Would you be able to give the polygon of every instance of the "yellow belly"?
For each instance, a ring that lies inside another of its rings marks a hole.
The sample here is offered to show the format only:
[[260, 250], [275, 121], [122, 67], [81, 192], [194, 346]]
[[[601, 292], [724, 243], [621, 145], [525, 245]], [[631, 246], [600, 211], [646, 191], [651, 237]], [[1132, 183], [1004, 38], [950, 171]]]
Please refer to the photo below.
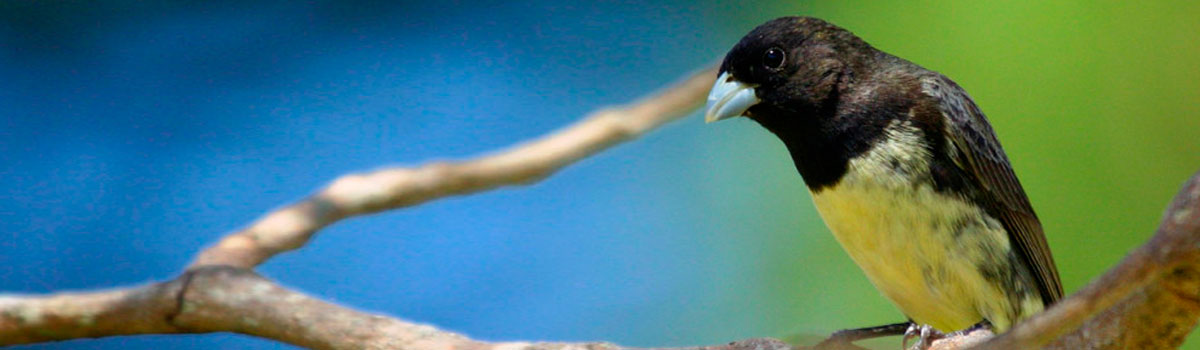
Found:
[[[941, 228], [950, 226], [930, 224], [934, 215], [969, 216], [969, 209], [952, 201], [929, 201], [934, 198], [902, 198], [878, 191], [838, 188], [834, 187], [813, 195], [817, 208], [838, 241], [876, 287], [904, 313], [918, 323], [930, 325], [945, 332], [967, 328], [983, 320], [987, 300], [1003, 301], [1008, 299], [982, 276], [971, 262], [972, 248], [955, 244], [952, 231]], [[1001, 232], [980, 232], [995, 236], [992, 245], [1003, 244]], [[992, 323], [1008, 321], [992, 319]]]
[[913, 185], [926, 176], [925, 156], [920, 148], [900, 138], [878, 146], [859, 159], [851, 161], [846, 175], [834, 186], [812, 193], [817, 209], [837, 240], [880, 292], [916, 323], [930, 325], [944, 332], [962, 330], [987, 319], [996, 331], [1003, 332], [1014, 322], [1042, 310], [1040, 299], [1012, 291], [1012, 287], [985, 277], [980, 266], [1008, 266], [1012, 255], [1009, 239], [1001, 224], [962, 198], [938, 192], [929, 184]]

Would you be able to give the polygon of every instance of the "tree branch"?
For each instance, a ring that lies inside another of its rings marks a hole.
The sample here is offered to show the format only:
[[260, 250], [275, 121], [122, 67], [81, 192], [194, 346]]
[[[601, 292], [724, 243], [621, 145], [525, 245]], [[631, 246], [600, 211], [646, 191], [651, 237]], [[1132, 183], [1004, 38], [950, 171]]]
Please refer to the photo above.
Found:
[[[183, 275], [171, 281], [108, 291], [30, 296], [0, 295], [0, 346], [70, 339], [142, 334], [236, 332], [318, 349], [502, 350], [627, 350], [609, 343], [486, 343], [427, 326], [331, 304], [283, 287], [254, 273], [251, 269], [275, 255], [303, 246], [318, 230], [345, 218], [419, 204], [433, 199], [537, 181], [570, 164], [691, 112], [702, 102], [715, 75], [715, 67], [694, 74], [660, 93], [626, 106], [602, 110], [561, 131], [499, 153], [465, 161], [432, 163], [415, 168], [395, 168], [341, 177], [312, 196], [268, 214], [241, 231], [230, 234], [200, 254]], [[1049, 349], [1170, 349], [1178, 346], [1200, 318], [1200, 173], [1195, 174], [1174, 199], [1154, 237], [1095, 282], [1007, 333], [992, 338], [986, 330], [934, 342], [932, 350], [1037, 348], [1047, 343]], [[658, 350], [793, 350], [791, 346], [774, 339], [752, 339], [722, 345], [663, 349]], [[849, 344], [824, 346], [820, 350], [862, 348]]]
[[63, 293], [46, 296], [0, 296], [0, 346], [59, 340], [119, 335], [179, 333], [178, 329], [164, 322], [176, 309], [175, 301], [180, 294], [180, 283], [160, 283], [141, 287], [97, 292]]
[[[285, 288], [246, 269], [224, 266], [206, 266], [192, 269], [176, 280], [116, 291], [58, 295], [43, 297], [9, 298], [0, 308], [0, 344], [9, 345], [71, 339], [135, 334], [232, 332], [256, 336], [313, 349], [505, 350], [620, 350], [624, 348], [608, 343], [540, 343], [520, 342], [486, 343], [432, 327], [359, 311], [325, 302]], [[776, 340], [757, 339], [717, 346], [681, 348], [677, 350], [790, 350], [790, 346]]]
[[229, 235], [199, 254], [189, 268], [207, 265], [224, 265], [251, 268], [277, 254], [302, 247], [319, 229], [345, 218], [416, 205], [433, 199], [482, 191], [504, 186], [532, 183], [548, 176], [565, 166], [686, 115], [701, 105], [716, 76], [716, 67], [710, 67], [696, 73], [658, 93], [626, 106], [604, 109], [591, 113], [581, 121], [558, 132], [489, 156], [458, 162], [434, 162], [415, 168], [394, 168], [343, 176], [315, 194], [301, 201], [268, 214], [241, 231]]
[[1122, 262], [1083, 289], [1044, 312], [1018, 325], [1008, 333], [992, 339], [978, 349], [1020, 349], [1035, 348], [1057, 339], [1053, 345], [1066, 349], [1107, 349], [1111, 348], [1172, 349], [1178, 347], [1200, 317], [1200, 225], [1200, 171], [1189, 179], [1170, 203], [1154, 236], [1145, 244], [1125, 257]]

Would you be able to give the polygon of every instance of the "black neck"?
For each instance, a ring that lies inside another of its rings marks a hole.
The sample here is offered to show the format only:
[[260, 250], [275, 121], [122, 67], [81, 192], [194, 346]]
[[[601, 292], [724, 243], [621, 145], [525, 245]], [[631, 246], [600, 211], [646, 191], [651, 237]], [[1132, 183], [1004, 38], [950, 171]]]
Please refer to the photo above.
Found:
[[845, 174], [850, 160], [868, 151], [884, 135], [886, 126], [893, 117], [886, 115], [845, 115], [822, 117], [793, 112], [789, 113], [772, 111], [764, 114], [772, 116], [767, 118], [753, 118], [781, 139], [788, 149], [796, 168], [811, 191], [815, 193], [837, 184]]

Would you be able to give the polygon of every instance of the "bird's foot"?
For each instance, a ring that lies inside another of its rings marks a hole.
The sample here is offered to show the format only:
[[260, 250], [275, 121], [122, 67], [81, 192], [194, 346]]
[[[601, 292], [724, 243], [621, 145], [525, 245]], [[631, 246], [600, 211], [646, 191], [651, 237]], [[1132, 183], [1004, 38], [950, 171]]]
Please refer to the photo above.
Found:
[[[927, 325], [919, 325], [913, 322], [905, 332], [902, 341], [902, 349], [907, 350], [925, 350], [929, 348], [934, 341], [947, 337], [947, 335], [942, 333], [931, 326]], [[918, 338], [918, 341], [910, 348], [907, 343], [914, 338]]]

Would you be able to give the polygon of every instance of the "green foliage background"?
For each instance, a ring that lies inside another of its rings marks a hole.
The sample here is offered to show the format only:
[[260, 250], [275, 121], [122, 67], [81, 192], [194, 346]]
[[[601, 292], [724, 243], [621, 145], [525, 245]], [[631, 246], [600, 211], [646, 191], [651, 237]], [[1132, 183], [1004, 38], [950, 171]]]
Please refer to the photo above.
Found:
[[[1078, 290], [1150, 236], [1167, 202], [1185, 179], [1200, 166], [1200, 2], [1176, 1], [1134, 2], [928, 2], [816, 1], [781, 3], [746, 15], [725, 28], [731, 46], [736, 38], [769, 17], [760, 14], [802, 14], [823, 18], [853, 31], [878, 48], [948, 75], [968, 90], [992, 122], [1045, 227], [1068, 293]], [[710, 188], [725, 187], [716, 197], [741, 199], [721, 209], [732, 235], [771, 234], [762, 267], [769, 297], [761, 300], [782, 310], [767, 316], [781, 336], [821, 333], [840, 326], [862, 326], [902, 321], [903, 317], [874, 290], [826, 231], [779, 142], [748, 120], [710, 126], [725, 129], [708, 150], [739, 161], [735, 164], [712, 164], [727, 169], [707, 180]], [[1200, 350], [1200, 342], [1192, 338], [1184, 348]]]

